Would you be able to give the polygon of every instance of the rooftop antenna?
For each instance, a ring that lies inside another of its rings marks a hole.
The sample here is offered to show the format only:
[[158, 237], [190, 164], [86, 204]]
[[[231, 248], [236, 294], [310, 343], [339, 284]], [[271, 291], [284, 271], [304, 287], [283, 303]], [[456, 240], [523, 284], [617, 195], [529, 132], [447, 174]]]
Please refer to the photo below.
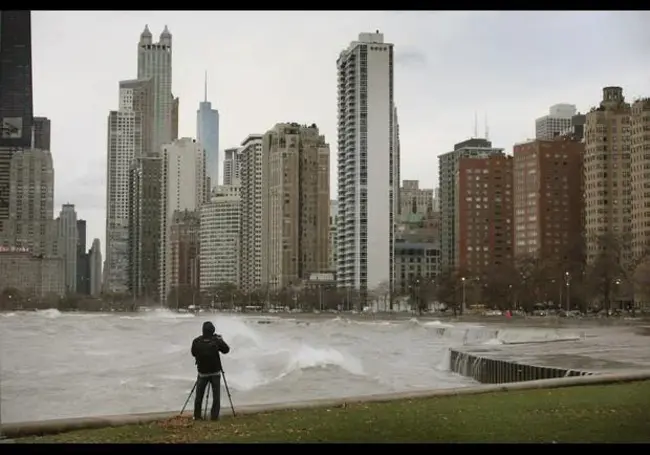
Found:
[[489, 140], [489, 132], [488, 117], [486, 112], [485, 115], [485, 139], [488, 140]]
[[204, 83], [204, 101], [207, 102], [207, 70], [205, 70]]
[[477, 117], [477, 113], [475, 110], [474, 121], [474, 138], [478, 138], [478, 128]]

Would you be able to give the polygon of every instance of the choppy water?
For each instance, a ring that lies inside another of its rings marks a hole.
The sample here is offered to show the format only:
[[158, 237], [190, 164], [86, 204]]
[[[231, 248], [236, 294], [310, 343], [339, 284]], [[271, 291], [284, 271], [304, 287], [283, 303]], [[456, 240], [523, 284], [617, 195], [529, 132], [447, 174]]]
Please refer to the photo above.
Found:
[[[448, 372], [448, 350], [449, 346], [544, 340], [563, 336], [549, 329], [534, 334], [528, 329], [497, 330], [490, 326], [445, 324], [438, 322], [399, 321], [361, 322], [342, 318], [310, 320], [252, 316], [208, 315], [195, 316], [159, 311], [126, 315], [61, 313], [53, 310], [30, 313], [0, 313], [2, 422], [12, 422], [98, 415], [180, 410], [195, 380], [195, 365], [189, 351], [192, 339], [199, 334], [203, 320], [211, 319], [233, 350], [222, 360], [235, 405], [273, 403], [423, 389], [469, 386], [475, 382]], [[227, 398], [222, 393], [222, 404], [227, 406]]]

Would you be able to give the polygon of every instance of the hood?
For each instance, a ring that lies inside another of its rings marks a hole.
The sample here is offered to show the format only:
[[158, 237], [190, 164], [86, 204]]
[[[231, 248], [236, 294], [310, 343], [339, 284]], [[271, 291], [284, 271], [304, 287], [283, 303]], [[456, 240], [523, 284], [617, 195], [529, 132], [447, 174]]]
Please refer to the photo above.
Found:
[[212, 322], [208, 321], [207, 321], [203, 323], [202, 330], [203, 336], [210, 336], [214, 335], [216, 329]]

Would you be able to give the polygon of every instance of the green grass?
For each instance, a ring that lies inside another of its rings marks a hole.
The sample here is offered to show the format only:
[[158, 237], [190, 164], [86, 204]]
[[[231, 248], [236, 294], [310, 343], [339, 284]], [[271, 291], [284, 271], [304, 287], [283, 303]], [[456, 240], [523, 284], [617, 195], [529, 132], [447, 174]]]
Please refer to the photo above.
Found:
[[394, 401], [382, 403], [353, 404], [337, 407], [281, 411], [227, 418], [217, 422], [195, 422], [186, 418], [175, 418], [165, 422], [69, 432], [51, 436], [20, 439], [19, 442], [101, 443], [150, 442], [184, 443], [189, 442], [553, 442], [650, 442], [650, 381], [623, 384], [546, 389]]

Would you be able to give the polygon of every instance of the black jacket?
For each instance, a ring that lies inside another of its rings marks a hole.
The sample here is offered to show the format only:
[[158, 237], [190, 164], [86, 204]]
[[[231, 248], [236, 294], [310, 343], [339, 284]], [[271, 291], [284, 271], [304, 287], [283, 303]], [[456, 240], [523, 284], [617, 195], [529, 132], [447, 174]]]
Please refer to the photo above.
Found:
[[191, 353], [195, 358], [197, 369], [200, 374], [211, 374], [221, 372], [222, 368], [220, 353], [229, 354], [230, 348], [220, 335], [214, 334], [214, 326], [209, 322], [204, 325], [203, 335], [196, 338], [192, 341]]

